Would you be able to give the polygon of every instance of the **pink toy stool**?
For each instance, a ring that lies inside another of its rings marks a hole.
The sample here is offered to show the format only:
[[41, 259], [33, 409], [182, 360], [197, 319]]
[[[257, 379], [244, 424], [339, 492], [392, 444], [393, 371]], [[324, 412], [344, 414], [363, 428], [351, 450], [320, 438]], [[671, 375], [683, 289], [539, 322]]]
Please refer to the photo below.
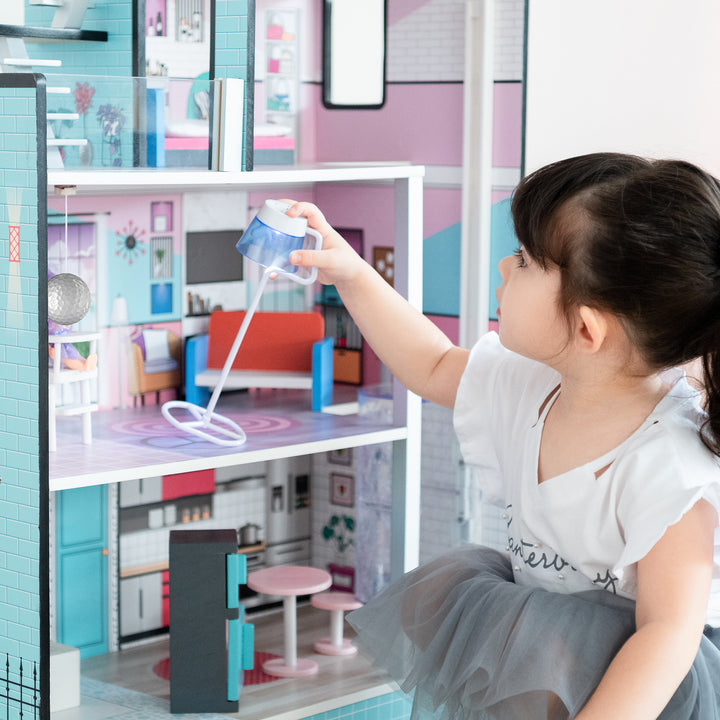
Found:
[[321, 638], [313, 644], [318, 653], [328, 655], [352, 655], [357, 653], [357, 648], [351, 644], [350, 640], [343, 638], [343, 612], [362, 607], [362, 603], [356, 600], [351, 593], [343, 592], [328, 592], [315, 595], [311, 598], [311, 603], [314, 607], [330, 611], [330, 636]]
[[286, 565], [269, 567], [248, 574], [247, 586], [260, 593], [283, 596], [284, 620], [284, 640], [285, 654], [284, 658], [268, 660], [263, 665], [263, 670], [270, 675], [285, 677], [296, 677], [312, 675], [318, 672], [317, 663], [310, 659], [297, 659], [297, 631], [296, 598], [300, 595], [311, 595], [327, 589], [331, 583], [331, 575], [323, 570], [310, 567]]

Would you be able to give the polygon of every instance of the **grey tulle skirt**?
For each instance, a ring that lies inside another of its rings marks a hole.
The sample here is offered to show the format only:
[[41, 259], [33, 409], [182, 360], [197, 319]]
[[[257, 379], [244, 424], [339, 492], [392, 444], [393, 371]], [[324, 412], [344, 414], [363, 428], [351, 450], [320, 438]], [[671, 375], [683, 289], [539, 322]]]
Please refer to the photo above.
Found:
[[[464, 546], [405, 575], [364, 606], [346, 617], [358, 634], [355, 643], [378, 666], [385, 668], [405, 692], [414, 693], [412, 720], [431, 717], [446, 720], [558, 720], [575, 716], [595, 689], [615, 654], [634, 630], [634, 602], [602, 590], [570, 595], [515, 584], [510, 563], [500, 552], [477, 546]], [[704, 636], [694, 665], [660, 717], [664, 720], [713, 720], [720, 718], [720, 651]]]

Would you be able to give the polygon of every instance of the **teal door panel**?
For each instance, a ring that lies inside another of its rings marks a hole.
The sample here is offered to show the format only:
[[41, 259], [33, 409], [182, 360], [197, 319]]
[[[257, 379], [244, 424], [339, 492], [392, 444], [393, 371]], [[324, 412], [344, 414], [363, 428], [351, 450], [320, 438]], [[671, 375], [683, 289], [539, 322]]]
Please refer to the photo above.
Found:
[[108, 648], [107, 491], [105, 485], [61, 491], [57, 495], [57, 630], [59, 643], [79, 648], [82, 658], [107, 652]]
[[60, 546], [66, 549], [76, 545], [97, 544], [102, 544], [106, 542], [107, 533], [106, 504], [106, 487], [101, 485], [89, 487], [66, 490], [59, 493], [58, 504], [58, 542]]
[[83, 657], [107, 651], [107, 583], [101, 580], [106, 577], [107, 559], [102, 549], [89, 549], [62, 555], [58, 567], [58, 575], [64, 579], [58, 598], [61, 610], [58, 614], [58, 634], [63, 644], [79, 648]]

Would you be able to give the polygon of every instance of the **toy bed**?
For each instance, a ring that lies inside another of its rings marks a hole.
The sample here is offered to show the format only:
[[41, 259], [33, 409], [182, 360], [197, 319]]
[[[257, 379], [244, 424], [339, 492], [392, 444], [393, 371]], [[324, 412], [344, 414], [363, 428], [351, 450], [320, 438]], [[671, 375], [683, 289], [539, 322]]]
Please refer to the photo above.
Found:
[[[208, 167], [209, 139], [208, 120], [187, 118], [179, 120], [167, 120], [165, 130], [165, 151], [167, 167]], [[267, 125], [255, 125], [254, 146], [254, 165], [285, 165], [294, 163], [294, 138], [289, 135], [290, 127]]]
[[[174, 81], [170, 87], [170, 102], [164, 117], [164, 133], [165, 167], [208, 167], [210, 98], [208, 73], [203, 73], [192, 81]], [[254, 165], [282, 165], [293, 164], [295, 157], [295, 143], [291, 126], [271, 123], [260, 124], [256, 123], [254, 129]]]

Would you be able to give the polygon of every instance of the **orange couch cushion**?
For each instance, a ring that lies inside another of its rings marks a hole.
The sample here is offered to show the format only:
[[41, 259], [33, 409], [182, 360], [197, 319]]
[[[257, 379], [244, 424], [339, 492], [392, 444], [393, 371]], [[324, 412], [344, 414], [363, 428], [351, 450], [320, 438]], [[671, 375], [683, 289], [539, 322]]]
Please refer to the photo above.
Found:
[[[310, 373], [312, 369], [312, 344], [324, 338], [324, 320], [320, 313], [287, 312], [255, 312], [232, 368], [239, 370], [254, 370], [288, 372], [293, 371]], [[222, 369], [245, 315], [245, 311], [216, 311], [211, 314], [209, 322], [207, 369]]]

